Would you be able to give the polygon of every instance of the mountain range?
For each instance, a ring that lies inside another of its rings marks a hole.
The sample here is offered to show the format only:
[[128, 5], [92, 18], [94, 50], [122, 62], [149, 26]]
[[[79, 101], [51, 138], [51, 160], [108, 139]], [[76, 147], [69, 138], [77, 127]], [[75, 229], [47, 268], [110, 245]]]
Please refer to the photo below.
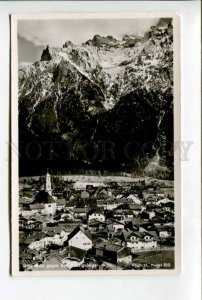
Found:
[[20, 174], [26, 174], [28, 169], [37, 172], [42, 167], [49, 167], [61, 169], [90, 169], [152, 173], [157, 172], [173, 175], [173, 28], [171, 22], [164, 22], [150, 28], [144, 36], [124, 35], [122, 39], [118, 40], [112, 36], [104, 36], [96, 35], [81, 45], [76, 45], [69, 41], [65, 42], [62, 48], [52, 49], [48, 46], [42, 51], [41, 60], [32, 64], [20, 66], [18, 78], [19, 82], [19, 118], [20, 164]]

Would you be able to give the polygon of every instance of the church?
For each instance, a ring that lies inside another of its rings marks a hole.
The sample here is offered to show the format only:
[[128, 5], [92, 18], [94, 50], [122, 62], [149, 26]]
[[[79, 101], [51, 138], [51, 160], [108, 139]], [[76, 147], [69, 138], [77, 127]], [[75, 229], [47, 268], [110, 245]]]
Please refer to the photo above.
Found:
[[56, 201], [52, 195], [52, 189], [51, 176], [47, 170], [47, 172], [45, 178], [45, 183], [42, 189], [36, 196], [34, 202], [33, 200], [33, 204], [41, 204], [44, 206], [42, 210], [41, 208], [41, 213], [44, 215], [55, 215], [57, 210], [57, 205]]

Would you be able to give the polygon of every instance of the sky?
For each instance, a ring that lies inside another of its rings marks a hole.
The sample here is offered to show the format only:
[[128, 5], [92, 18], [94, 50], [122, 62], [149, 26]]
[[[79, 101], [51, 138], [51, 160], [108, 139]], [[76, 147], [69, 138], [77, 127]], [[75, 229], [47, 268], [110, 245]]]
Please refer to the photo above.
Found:
[[71, 41], [75, 44], [81, 44], [92, 38], [96, 34], [103, 36], [111, 35], [118, 39], [122, 39], [123, 35], [126, 34], [143, 35], [152, 26], [157, 24], [160, 19], [154, 18], [150, 19], [79, 19], [57, 20], [22, 20], [18, 21], [18, 55], [19, 63], [34, 62], [40, 59], [40, 56], [44, 47], [48, 45], [51, 47], [61, 48], [66, 41]]

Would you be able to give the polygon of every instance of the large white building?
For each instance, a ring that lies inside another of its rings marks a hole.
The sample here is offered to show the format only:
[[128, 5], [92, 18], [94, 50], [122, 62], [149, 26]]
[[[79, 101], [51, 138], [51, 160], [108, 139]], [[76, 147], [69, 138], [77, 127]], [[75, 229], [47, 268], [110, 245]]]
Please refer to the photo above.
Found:
[[88, 250], [92, 248], [92, 238], [89, 232], [81, 226], [78, 226], [69, 234], [68, 239], [68, 245], [71, 246], [81, 249], [86, 250]]
[[152, 235], [147, 232], [140, 232], [124, 231], [123, 233], [127, 247], [131, 249], [131, 253], [134, 253], [135, 251], [146, 250], [155, 249], [157, 246], [157, 241]]
[[99, 208], [98, 208], [91, 210], [88, 214], [88, 222], [92, 222], [90, 221], [95, 220], [102, 222], [106, 221], [105, 220], [105, 216]]

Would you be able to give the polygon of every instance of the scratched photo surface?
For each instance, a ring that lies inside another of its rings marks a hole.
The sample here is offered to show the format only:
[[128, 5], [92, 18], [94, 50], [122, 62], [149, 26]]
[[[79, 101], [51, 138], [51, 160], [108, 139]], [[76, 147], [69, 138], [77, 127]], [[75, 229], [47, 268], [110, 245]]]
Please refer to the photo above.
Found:
[[17, 216], [17, 264], [19, 272], [66, 271], [129, 271], [166, 270], [175, 270], [175, 204], [177, 200], [174, 195], [174, 74], [173, 19], [165, 17], [119, 18], [86, 18], [46, 19], [27, 18], [17, 20], [17, 77], [18, 159], [18, 192], [15, 196], [18, 209]]

